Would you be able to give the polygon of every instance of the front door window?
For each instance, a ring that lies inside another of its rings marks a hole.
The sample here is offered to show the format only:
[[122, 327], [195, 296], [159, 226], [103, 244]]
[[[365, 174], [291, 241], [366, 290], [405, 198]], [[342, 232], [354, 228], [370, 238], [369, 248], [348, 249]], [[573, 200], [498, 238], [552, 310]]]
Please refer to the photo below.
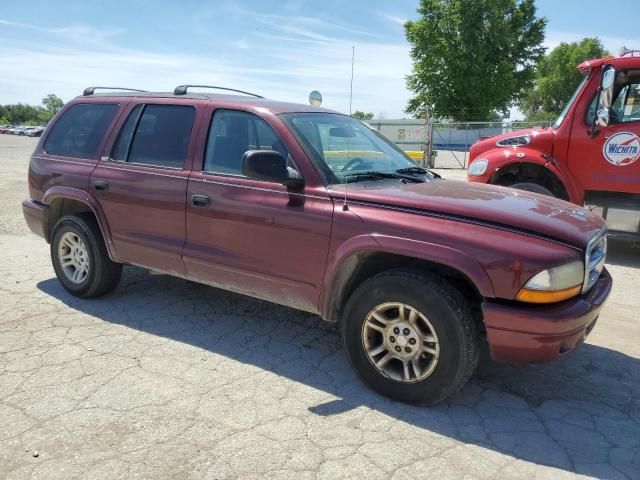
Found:
[[237, 175], [242, 175], [241, 168], [241, 163], [244, 153], [250, 150], [272, 150], [277, 151], [287, 158], [291, 168], [293, 165], [287, 150], [274, 131], [264, 120], [257, 116], [248, 112], [222, 109], [218, 109], [214, 114], [208, 138], [203, 170], [207, 172]]

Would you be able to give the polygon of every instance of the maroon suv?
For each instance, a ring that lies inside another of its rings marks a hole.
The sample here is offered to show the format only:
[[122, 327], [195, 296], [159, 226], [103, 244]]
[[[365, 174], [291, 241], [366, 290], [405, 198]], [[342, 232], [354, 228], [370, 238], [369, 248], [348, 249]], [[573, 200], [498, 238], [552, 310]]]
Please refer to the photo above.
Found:
[[487, 341], [494, 360], [526, 363], [550, 361], [575, 348], [592, 329], [613, 284], [604, 266], [606, 251], [605, 225], [601, 218], [565, 201], [507, 188], [442, 180], [418, 166], [379, 133], [353, 118], [320, 108], [273, 101], [252, 95], [215, 95], [191, 92], [183, 85], [171, 93], [96, 93], [93, 87], [66, 105], [44, 133], [29, 163], [30, 198], [22, 204], [28, 227], [50, 243], [53, 266], [60, 282], [71, 294], [86, 298], [104, 294], [117, 287], [123, 264], [133, 264], [318, 314], [327, 321], [339, 322], [347, 355], [362, 379], [379, 393], [407, 402], [436, 403], [458, 390], [474, 372], [481, 343]]

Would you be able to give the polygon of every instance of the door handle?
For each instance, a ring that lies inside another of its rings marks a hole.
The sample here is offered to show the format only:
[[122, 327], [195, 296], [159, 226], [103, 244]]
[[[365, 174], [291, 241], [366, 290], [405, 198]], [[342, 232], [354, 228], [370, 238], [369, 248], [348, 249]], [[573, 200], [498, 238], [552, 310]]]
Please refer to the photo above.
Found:
[[93, 186], [95, 190], [100, 191], [104, 191], [104, 192], [108, 191], [109, 185], [107, 182], [97, 180], [99, 181], [94, 181]]
[[209, 197], [205, 195], [192, 195], [190, 201], [191, 205], [195, 207], [205, 207], [209, 205], [210, 203], [210, 197]]

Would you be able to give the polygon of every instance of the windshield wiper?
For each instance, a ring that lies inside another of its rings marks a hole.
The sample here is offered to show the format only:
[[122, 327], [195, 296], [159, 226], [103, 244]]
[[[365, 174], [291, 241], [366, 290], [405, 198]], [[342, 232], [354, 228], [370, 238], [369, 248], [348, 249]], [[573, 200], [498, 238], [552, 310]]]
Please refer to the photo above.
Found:
[[348, 182], [356, 182], [364, 180], [379, 179], [397, 179], [406, 180], [417, 183], [421, 183], [424, 181], [418, 178], [404, 175], [400, 173], [385, 172], [373, 171], [367, 171], [363, 172], [355, 172], [344, 175], [345, 180]]
[[403, 174], [424, 174], [428, 173], [426, 169], [419, 167], [405, 167], [407, 168], [403, 168], [396, 170], [396, 173]]
[[429, 174], [435, 178], [440, 179], [441, 175], [430, 170], [425, 169], [421, 167], [407, 167], [396, 170], [396, 173], [403, 174], [417, 174], [424, 175]]

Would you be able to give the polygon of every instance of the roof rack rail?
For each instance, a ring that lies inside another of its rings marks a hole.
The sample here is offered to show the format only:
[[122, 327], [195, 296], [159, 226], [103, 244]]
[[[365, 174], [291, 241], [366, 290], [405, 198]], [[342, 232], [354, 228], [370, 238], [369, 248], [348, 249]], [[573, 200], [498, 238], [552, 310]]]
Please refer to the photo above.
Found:
[[94, 94], [96, 89], [97, 90], [99, 89], [104, 90], [122, 90], [127, 91], [144, 92], [148, 92], [145, 90], [135, 89], [131, 88], [115, 87], [111, 87], [91, 86], [93, 87], [88, 87], [84, 89], [83, 94], [83, 96], [89, 96]]
[[640, 50], [628, 49], [625, 47], [623, 47], [620, 52], [619, 55], [621, 57], [631, 56], [632, 57], [640, 56]]
[[240, 93], [252, 96], [258, 98], [264, 98], [264, 97], [256, 94], [240, 90], [229, 88], [216, 86], [202, 85], [192, 85], [183, 85], [177, 86], [174, 90], [174, 95], [186, 95], [189, 88], [206, 88], [222, 90]]

